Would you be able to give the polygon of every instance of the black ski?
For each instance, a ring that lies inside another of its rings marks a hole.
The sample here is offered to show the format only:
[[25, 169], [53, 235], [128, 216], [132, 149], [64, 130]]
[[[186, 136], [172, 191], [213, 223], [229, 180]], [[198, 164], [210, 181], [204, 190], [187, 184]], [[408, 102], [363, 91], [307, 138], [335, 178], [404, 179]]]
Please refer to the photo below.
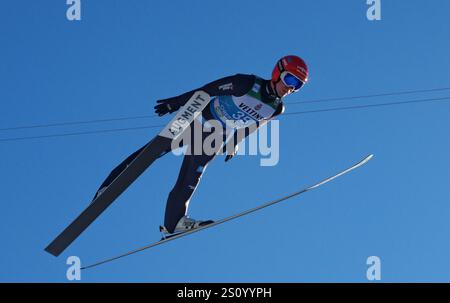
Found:
[[144, 147], [134, 159], [108, 186], [100, 195], [96, 197], [88, 207], [60, 234], [44, 249], [55, 257], [59, 255], [118, 197], [158, 158], [168, 150], [170, 150], [172, 141], [180, 136], [192, 122], [210, 102], [210, 96], [206, 93], [198, 90], [180, 110], [178, 113], [162, 131]]

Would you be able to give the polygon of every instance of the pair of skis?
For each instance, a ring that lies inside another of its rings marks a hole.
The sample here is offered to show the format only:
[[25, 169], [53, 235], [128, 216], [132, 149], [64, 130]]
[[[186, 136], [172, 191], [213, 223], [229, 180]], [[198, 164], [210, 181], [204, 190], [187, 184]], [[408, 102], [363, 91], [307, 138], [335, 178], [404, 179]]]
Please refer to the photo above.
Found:
[[[206, 93], [198, 90], [180, 110], [178, 113], [162, 131], [144, 147], [128, 166], [110, 183], [102, 193], [98, 195], [86, 209], [45, 248], [46, 251], [57, 257], [117, 198], [159, 157], [171, 149], [171, 143], [181, 135], [201, 112], [210, 103], [210, 96]], [[178, 234], [151, 244], [105, 260], [86, 266], [82, 267], [82, 269], [90, 268], [119, 259], [132, 254], [163, 244], [194, 233], [238, 218], [286, 200], [316, 188], [357, 168], [368, 162], [374, 155], [369, 155], [359, 162], [340, 172], [313, 185], [278, 199], [228, 217], [207, 225], [182, 233]]]

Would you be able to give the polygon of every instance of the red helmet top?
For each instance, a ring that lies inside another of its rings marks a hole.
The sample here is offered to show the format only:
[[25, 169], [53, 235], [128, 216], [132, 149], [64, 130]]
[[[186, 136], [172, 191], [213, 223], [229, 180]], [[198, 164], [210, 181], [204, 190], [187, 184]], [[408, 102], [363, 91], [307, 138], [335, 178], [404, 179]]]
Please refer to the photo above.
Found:
[[304, 60], [297, 56], [293, 55], [289, 55], [280, 59], [276, 64], [272, 72], [272, 81], [276, 83], [280, 80], [280, 76], [282, 72], [286, 71], [291, 73], [297, 77], [304, 82], [308, 82], [308, 68]]

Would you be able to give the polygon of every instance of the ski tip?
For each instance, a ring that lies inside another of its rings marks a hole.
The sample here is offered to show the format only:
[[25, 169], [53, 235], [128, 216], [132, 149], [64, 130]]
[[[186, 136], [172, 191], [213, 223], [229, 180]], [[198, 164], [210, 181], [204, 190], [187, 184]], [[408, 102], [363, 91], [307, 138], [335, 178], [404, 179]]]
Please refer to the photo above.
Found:
[[361, 166], [365, 164], [373, 158], [375, 156], [372, 154], [370, 154], [367, 156], [357, 164], [356, 163], [356, 167], [357, 167]]
[[367, 161], [371, 160], [374, 156], [374, 154], [369, 154], [369, 155], [363, 160], [367, 162]]
[[56, 257], [58, 257], [60, 254], [60, 252], [54, 249], [49, 245], [50, 246], [47, 246], [44, 250], [48, 253]]
[[375, 156], [372, 154], [370, 154], [364, 158], [353, 166], [352, 169], [359, 167], [365, 164], [373, 158]]

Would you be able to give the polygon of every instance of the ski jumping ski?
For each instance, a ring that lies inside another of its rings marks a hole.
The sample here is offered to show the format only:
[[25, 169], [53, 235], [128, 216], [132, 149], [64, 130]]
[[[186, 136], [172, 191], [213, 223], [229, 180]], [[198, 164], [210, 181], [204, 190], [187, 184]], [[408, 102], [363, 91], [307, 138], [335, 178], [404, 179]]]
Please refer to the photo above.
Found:
[[197, 91], [180, 110], [178, 113], [160, 133], [147, 144], [137, 156], [120, 175], [115, 178], [101, 194], [97, 196], [87, 208], [60, 234], [45, 248], [47, 252], [55, 256], [59, 256], [85, 229], [143, 173], [154, 161], [165, 153], [170, 150], [172, 141], [179, 137], [210, 102], [210, 97], [205, 91]]
[[195, 229], [180, 233], [151, 244], [142, 247], [125, 253], [102, 261], [97, 262], [87, 266], [82, 267], [81, 269], [86, 269], [91, 268], [134, 254], [168, 242], [200, 231], [235, 219], [257, 211], [267, 207], [289, 199], [319, 187], [363, 165], [373, 158], [373, 154], [370, 154], [362, 160], [348, 168], [313, 185], [273, 201], [271, 201], [253, 208], [236, 214], [207, 225], [199, 227]]

